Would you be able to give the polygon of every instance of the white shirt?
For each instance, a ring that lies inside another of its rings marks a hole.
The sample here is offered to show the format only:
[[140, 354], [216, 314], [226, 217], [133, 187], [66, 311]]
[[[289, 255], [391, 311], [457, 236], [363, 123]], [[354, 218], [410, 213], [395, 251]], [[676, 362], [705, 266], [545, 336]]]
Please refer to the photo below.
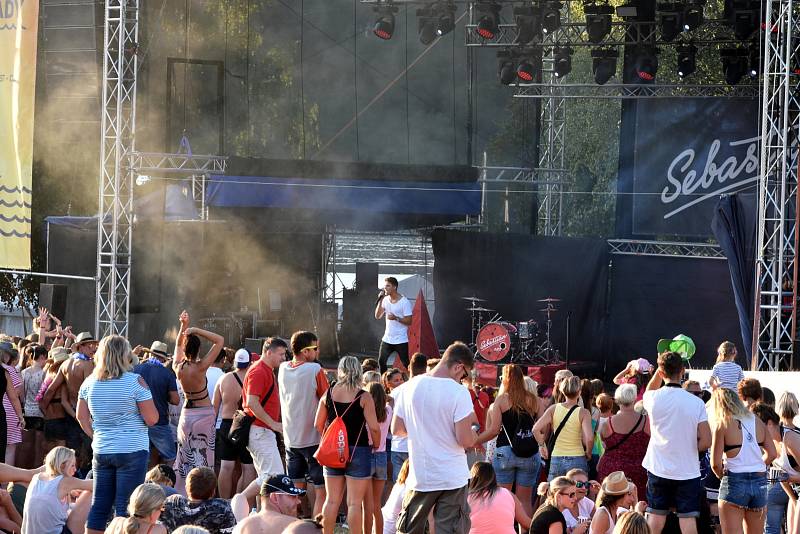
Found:
[[[224, 371], [218, 367], [212, 366], [207, 369], [206, 375], [208, 395], [213, 407], [214, 393], [216, 384], [224, 375]], [[216, 429], [221, 428], [221, 410], [215, 424]]]
[[390, 320], [388, 316], [389, 312], [399, 318], [411, 316], [413, 312], [413, 307], [410, 301], [404, 296], [400, 296], [399, 300], [393, 303], [388, 295], [383, 298], [382, 305], [385, 314], [386, 328], [382, 341], [389, 344], [400, 344], [408, 342], [408, 326], [403, 324], [397, 320]]
[[705, 406], [701, 399], [679, 387], [665, 386], [657, 390], [649, 390], [644, 393], [643, 405], [650, 419], [650, 439], [642, 465], [647, 471], [659, 477], [674, 480], [688, 480], [700, 477], [697, 443], [697, 424], [708, 420]]
[[408, 436], [410, 470], [406, 483], [406, 489], [425, 492], [457, 489], [466, 485], [470, 477], [464, 448], [456, 441], [455, 423], [464, 419], [474, 412], [468, 389], [451, 379], [428, 376], [421, 376], [408, 382], [395, 405], [395, 414], [404, 421]]
[[[391, 451], [394, 452], [408, 453], [407, 437], [403, 437], [392, 435], [391, 442]], [[417, 377], [412, 377], [409, 382], [405, 382], [391, 391], [390, 395], [394, 400], [396, 407], [400, 399], [401, 394], [407, 384]]]
[[586, 520], [591, 520], [595, 507], [595, 503], [590, 499], [584, 496], [578, 503], [578, 512], [579, 518], [574, 517], [569, 509], [564, 509], [562, 513], [565, 519], [568, 528], [573, 528], [579, 524], [577, 519], [582, 518]]

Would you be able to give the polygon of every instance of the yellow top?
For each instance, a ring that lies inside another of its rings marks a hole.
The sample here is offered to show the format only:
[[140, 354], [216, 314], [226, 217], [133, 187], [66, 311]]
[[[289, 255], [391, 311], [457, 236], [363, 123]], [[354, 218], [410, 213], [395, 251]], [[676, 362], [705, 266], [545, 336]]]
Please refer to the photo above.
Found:
[[[553, 451], [551, 451], [551, 456], [562, 456], [567, 457], [584, 456], [585, 454], [582, 442], [580, 416], [580, 406], [573, 411], [573, 412], [559, 434]], [[562, 420], [571, 408], [566, 407], [562, 404], [557, 404], [555, 407], [552, 420], [552, 425], [553, 433], [558, 428]]]

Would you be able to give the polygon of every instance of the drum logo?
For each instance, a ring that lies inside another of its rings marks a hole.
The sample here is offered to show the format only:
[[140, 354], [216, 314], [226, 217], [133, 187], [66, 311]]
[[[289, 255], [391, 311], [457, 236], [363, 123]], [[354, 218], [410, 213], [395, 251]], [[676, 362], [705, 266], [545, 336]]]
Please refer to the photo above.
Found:
[[[507, 337], [506, 335], [500, 335], [485, 340], [481, 340], [479, 347], [479, 350], [482, 351], [489, 348], [502, 343]], [[506, 348], [501, 345], [501, 349]]]

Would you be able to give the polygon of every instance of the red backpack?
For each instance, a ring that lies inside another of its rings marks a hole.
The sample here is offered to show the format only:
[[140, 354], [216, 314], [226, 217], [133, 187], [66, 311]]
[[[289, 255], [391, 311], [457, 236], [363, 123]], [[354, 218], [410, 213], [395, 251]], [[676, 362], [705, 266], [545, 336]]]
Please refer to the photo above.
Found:
[[[336, 417], [328, 426], [323, 434], [318, 448], [314, 456], [320, 465], [331, 468], [345, 468], [350, 460], [350, 454], [347, 430], [343, 417], [356, 402], [359, 401], [363, 393], [361, 390], [340, 416], [336, 410], [336, 406], [331, 396], [332, 385], [328, 393]], [[355, 442], [357, 443], [363, 429], [363, 425]]]

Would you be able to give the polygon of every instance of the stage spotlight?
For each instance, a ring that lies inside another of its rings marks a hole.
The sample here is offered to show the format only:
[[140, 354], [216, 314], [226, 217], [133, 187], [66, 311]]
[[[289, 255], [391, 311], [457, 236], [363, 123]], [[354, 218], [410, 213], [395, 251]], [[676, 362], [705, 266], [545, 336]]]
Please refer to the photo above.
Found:
[[439, 19], [437, 24], [436, 31], [437, 36], [443, 36], [451, 32], [454, 28], [455, 23], [454, 16], [454, 12], [448, 12], [440, 15]]
[[720, 52], [723, 74], [727, 83], [735, 86], [748, 71], [748, 54], [747, 50], [739, 48], [721, 49]]
[[542, 3], [542, 31], [545, 33], [551, 33], [557, 30], [561, 27], [560, 11], [562, 7], [562, 3], [556, 0], [548, 0]]
[[759, 28], [760, 22], [760, 4], [754, 4], [748, 0], [734, 0], [731, 2], [726, 2], [725, 13], [731, 25], [734, 29], [735, 37], [740, 40], [746, 40]]
[[489, 40], [493, 40], [499, 32], [499, 14], [500, 8], [499, 4], [492, 2], [480, 3], [476, 6], [480, 16], [476, 29], [477, 34], [484, 39]]
[[642, 46], [636, 50], [633, 63], [636, 75], [640, 81], [648, 82], [652, 82], [655, 78], [658, 68], [657, 48]]
[[418, 33], [420, 42], [424, 45], [429, 45], [434, 42], [437, 37], [437, 21], [428, 19], [424, 20], [420, 19], [418, 27]]
[[617, 60], [619, 54], [617, 50], [613, 49], [596, 49], [591, 51], [592, 61], [592, 70], [595, 81], [598, 85], [604, 85], [616, 74]]
[[657, 15], [663, 41], [672, 42], [683, 30], [683, 14], [682, 10], [678, 10], [675, 4], [667, 3], [658, 4]]
[[399, 9], [391, 4], [383, 4], [373, 8], [378, 17], [373, 27], [373, 33], [379, 38], [385, 40], [391, 39], [393, 35], [395, 27], [395, 14]]
[[609, 35], [612, 27], [612, 21], [613, 7], [607, 4], [586, 4], [584, 9], [588, 38], [591, 43], [600, 43], [605, 37]]
[[498, 75], [500, 82], [504, 85], [509, 85], [517, 79], [516, 60], [516, 56], [515, 52], [508, 50], [504, 50], [497, 53], [498, 63]]
[[703, 3], [691, 3], [686, 6], [683, 13], [683, 31], [691, 31], [696, 29], [704, 23]]
[[573, 53], [573, 49], [566, 47], [555, 47], [553, 54], [553, 69], [554, 75], [558, 78], [562, 78], [570, 73], [572, 65], [571, 54]]
[[513, 8], [514, 19], [517, 27], [517, 36], [514, 43], [523, 45], [531, 43], [535, 38], [541, 34], [541, 27], [540, 16], [537, 10], [532, 7], [522, 7], [518, 6]]
[[759, 49], [758, 44], [754, 42], [750, 46], [748, 59], [749, 65], [748, 73], [750, 77], [754, 79], [758, 78], [761, 69], [760, 64], [760, 53]]
[[677, 74], [682, 78], [691, 75], [696, 69], [696, 59], [697, 47], [691, 44], [681, 45], [677, 47]]
[[536, 71], [537, 71], [535, 63], [531, 59], [527, 58], [519, 62], [516, 71], [517, 77], [524, 82], [532, 82], [536, 76]]

